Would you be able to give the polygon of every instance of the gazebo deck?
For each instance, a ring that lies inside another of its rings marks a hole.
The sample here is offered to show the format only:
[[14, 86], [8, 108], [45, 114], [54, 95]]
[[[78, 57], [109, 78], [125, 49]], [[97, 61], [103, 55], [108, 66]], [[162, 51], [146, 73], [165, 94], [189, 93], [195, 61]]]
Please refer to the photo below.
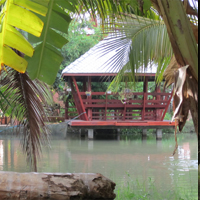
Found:
[[[176, 124], [174, 123], [176, 122], [166, 121], [139, 121], [132, 120], [128, 121], [116, 120], [109, 120], [105, 121], [95, 120], [90, 121], [80, 120], [74, 120], [70, 121], [70, 119], [68, 123], [71, 127], [76, 128], [91, 128], [91, 127], [99, 129], [102, 128], [102, 129], [117, 128], [125, 128], [123, 127], [130, 128], [136, 127], [143, 128], [165, 128], [174, 128]], [[67, 119], [66, 121], [68, 121]]]

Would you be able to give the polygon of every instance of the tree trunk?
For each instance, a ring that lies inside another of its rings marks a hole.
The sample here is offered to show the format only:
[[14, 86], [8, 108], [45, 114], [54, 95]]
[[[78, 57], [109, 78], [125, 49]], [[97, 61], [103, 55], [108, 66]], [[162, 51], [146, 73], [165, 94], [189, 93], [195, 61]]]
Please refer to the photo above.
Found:
[[200, 133], [198, 131], [198, 104], [197, 100], [196, 102], [194, 98], [190, 97], [190, 110], [192, 117], [192, 118], [194, 125], [195, 131], [197, 135], [197, 137], [198, 137]]
[[198, 52], [197, 43], [191, 27], [191, 24], [188, 18], [182, 2], [179, 0], [173, 1], [175, 0], [151, 0], [151, 1], [164, 20], [168, 33], [169, 39], [170, 39], [174, 54], [177, 61], [180, 66], [184, 66], [189, 65], [189, 68], [193, 77], [198, 81]]
[[27, 173], [5, 172], [1, 171], [0, 174], [0, 200], [25, 200], [32, 199], [30, 200], [47, 199], [58, 200], [63, 199], [67, 200], [94, 199], [114, 199], [116, 195], [113, 192], [115, 188], [115, 183], [107, 178], [100, 174], [90, 173], [73, 173], [75, 174], [67, 173]]

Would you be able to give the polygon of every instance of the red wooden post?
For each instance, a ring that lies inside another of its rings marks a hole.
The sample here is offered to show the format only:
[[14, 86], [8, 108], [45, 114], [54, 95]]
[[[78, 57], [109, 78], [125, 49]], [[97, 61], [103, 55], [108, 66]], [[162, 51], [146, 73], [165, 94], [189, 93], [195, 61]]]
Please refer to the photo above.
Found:
[[145, 118], [145, 106], [147, 99], [148, 85], [148, 78], [149, 77], [145, 76], [143, 87], [143, 105], [142, 116], [142, 120], [146, 119]]
[[123, 118], [124, 121], [126, 118], [126, 102], [124, 105]]
[[[156, 119], [157, 121], [161, 120], [161, 109], [156, 109]], [[160, 87], [158, 84], [156, 87], [156, 93], [160, 93], [161, 92]], [[158, 102], [161, 98], [160, 94], [156, 94], [156, 99]], [[157, 105], [162, 104], [160, 102], [158, 103], [155, 104]]]
[[87, 89], [86, 84], [86, 80], [84, 76], [83, 83], [83, 92], [86, 92]]
[[68, 112], [69, 105], [68, 102], [68, 98], [65, 102], [65, 119], [69, 119]]
[[[72, 80], [70, 78], [71, 84], [71, 88], [74, 101], [76, 108], [78, 112], [78, 114], [81, 114], [82, 112], [81, 107], [80, 109], [80, 104], [78, 100], [78, 97], [73, 84]], [[85, 120], [83, 119], [85, 118], [81, 115], [80, 118], [81, 119]]]
[[161, 121], [163, 121], [167, 111], [172, 98], [173, 94], [174, 89], [173, 91], [172, 89], [171, 95], [166, 106], [164, 110], [164, 112], [162, 116]]
[[[92, 108], [90, 108], [92, 107], [88, 108], [88, 118], [90, 122], [92, 119]], [[91, 92], [91, 76], [88, 76], [88, 91]], [[89, 95], [87, 98], [89, 100], [93, 99], [92, 98], [92, 92], [90, 97]]]
[[[85, 93], [87, 90], [87, 83], [86, 85], [87, 81], [86, 83], [86, 77], [83, 77], [83, 92]], [[87, 99], [87, 96], [86, 95], [82, 95], [82, 99]], [[88, 116], [88, 110], [89, 109], [85, 108], [87, 114]]]
[[[80, 102], [81, 113], [78, 114], [82, 114], [82, 113], [87, 111], [85, 111], [85, 107], [84, 107], [82, 99], [80, 93], [79, 89], [74, 76], [72, 76], [72, 79], [74, 83], [77, 93], [79, 102]], [[84, 120], [88, 121], [88, 118], [85, 112], [83, 115], [84, 116]]]
[[105, 106], [105, 122], [107, 119], [107, 91], [106, 93]]

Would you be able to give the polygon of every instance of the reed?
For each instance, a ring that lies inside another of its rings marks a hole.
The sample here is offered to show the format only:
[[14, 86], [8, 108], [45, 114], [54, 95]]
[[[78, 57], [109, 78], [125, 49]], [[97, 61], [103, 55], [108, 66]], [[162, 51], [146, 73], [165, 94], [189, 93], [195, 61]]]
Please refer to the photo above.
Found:
[[174, 190], [165, 190], [163, 187], [162, 191], [161, 191], [155, 187], [154, 180], [153, 180], [149, 177], [150, 178], [146, 181], [141, 182], [137, 180], [138, 179], [134, 180], [129, 176], [131, 175], [127, 174], [127, 180], [124, 182], [119, 182], [117, 185], [115, 192], [116, 196], [115, 200], [173, 200], [197, 200], [198, 198], [198, 190], [191, 185], [191, 188], [187, 188], [187, 190], [186, 191], [184, 187], [180, 187], [178, 184], [172, 189]]

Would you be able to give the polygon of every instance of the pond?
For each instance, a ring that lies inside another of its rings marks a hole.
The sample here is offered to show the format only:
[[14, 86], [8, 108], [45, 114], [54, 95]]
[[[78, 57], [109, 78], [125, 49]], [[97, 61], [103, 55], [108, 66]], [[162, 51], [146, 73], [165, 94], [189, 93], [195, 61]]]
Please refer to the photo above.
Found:
[[[116, 190], [127, 184], [127, 181], [132, 181], [139, 184], [148, 189], [149, 181], [152, 182], [159, 193], [163, 194], [162, 199], [166, 199], [166, 192], [175, 190], [183, 193], [183, 199], [197, 199], [198, 187], [198, 146], [196, 134], [177, 134], [178, 145], [177, 153], [172, 157], [172, 153], [174, 149], [175, 143], [173, 134], [164, 134], [162, 140], [156, 141], [154, 134], [149, 136], [144, 141], [140, 135], [136, 136], [132, 135], [127, 136], [121, 135], [121, 138], [109, 140], [98, 139], [91, 141], [74, 137], [61, 138], [51, 138], [51, 150], [43, 148], [43, 156], [39, 163], [38, 170], [40, 172], [60, 172], [64, 173], [68, 172], [73, 173], [86, 172], [100, 173], [117, 183]], [[0, 170], [5, 171], [28, 172], [31, 170], [27, 167], [25, 157], [21, 150], [19, 139], [11, 136], [0, 136]]]

